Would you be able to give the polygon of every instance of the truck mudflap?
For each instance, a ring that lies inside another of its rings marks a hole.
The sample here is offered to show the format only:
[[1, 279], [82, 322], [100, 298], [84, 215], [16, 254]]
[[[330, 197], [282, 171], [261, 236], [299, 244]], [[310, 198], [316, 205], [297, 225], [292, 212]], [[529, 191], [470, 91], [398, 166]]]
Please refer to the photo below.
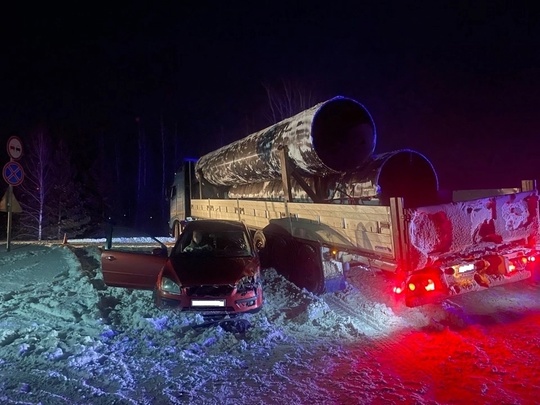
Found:
[[406, 306], [413, 307], [438, 302], [451, 297], [471, 292], [480, 291], [490, 288], [523, 280], [531, 277], [537, 266], [538, 252], [529, 252], [529, 255], [518, 255], [514, 256], [496, 255], [486, 256], [473, 262], [467, 262], [439, 268], [426, 268], [407, 275], [397, 282], [394, 288], [395, 293], [404, 296]]

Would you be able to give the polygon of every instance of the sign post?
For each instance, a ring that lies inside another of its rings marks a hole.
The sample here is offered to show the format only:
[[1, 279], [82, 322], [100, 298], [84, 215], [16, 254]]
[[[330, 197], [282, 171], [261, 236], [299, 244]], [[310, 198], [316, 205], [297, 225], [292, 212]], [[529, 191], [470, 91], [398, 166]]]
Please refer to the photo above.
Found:
[[8, 188], [7, 197], [7, 230], [6, 249], [9, 253], [10, 249], [11, 239], [12, 217], [12, 202], [13, 186], [9, 184]]
[[4, 180], [9, 184], [8, 188], [6, 202], [6, 207], [8, 216], [7, 221], [7, 243], [6, 248], [9, 253], [10, 250], [11, 238], [12, 218], [13, 208], [12, 210], [13, 192], [13, 187], [21, 184], [24, 179], [24, 171], [21, 165], [16, 161], [22, 156], [23, 150], [21, 139], [15, 136], [13, 136], [8, 139], [7, 146], [7, 152], [11, 159], [3, 168], [3, 174]]

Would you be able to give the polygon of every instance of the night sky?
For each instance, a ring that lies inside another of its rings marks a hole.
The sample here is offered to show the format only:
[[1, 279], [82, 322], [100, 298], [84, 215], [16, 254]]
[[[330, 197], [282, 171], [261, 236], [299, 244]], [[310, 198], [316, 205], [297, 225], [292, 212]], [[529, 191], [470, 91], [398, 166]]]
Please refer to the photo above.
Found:
[[50, 4], [3, 7], [1, 22], [2, 60], [0, 67], [0, 139], [16, 134], [24, 138], [41, 125], [76, 144], [79, 154], [93, 154], [92, 142], [99, 131], [115, 136], [135, 136], [137, 116], [157, 137], [160, 117], [179, 134], [183, 156], [198, 156], [270, 125], [268, 101], [264, 85], [281, 90], [284, 82], [311, 94], [315, 104], [337, 95], [352, 97], [368, 107], [377, 126], [377, 153], [410, 147], [426, 155], [435, 165], [442, 187], [516, 187], [523, 178], [540, 178], [540, 168], [536, 156], [540, 146], [540, 37], [539, 14], [531, 1], [351, 1], [301, 2], [177, 1], [150, 5], [130, 1], [123, 6], [93, 2], [56, 6]]

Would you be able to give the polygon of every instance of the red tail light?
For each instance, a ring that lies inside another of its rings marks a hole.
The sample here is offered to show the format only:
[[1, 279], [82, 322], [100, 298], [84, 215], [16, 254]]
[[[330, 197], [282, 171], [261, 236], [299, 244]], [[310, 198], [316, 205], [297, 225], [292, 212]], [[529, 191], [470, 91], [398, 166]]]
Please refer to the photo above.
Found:
[[442, 270], [439, 268], [427, 268], [413, 273], [407, 278], [405, 291], [406, 303], [409, 306], [415, 306], [422, 305], [429, 302], [434, 302], [441, 298], [445, 297], [449, 292], [448, 287], [445, 283]]
[[419, 294], [422, 294], [422, 292], [430, 292], [434, 291], [438, 289], [436, 282], [434, 278], [415, 278], [415, 281], [410, 281], [407, 285], [409, 291]]

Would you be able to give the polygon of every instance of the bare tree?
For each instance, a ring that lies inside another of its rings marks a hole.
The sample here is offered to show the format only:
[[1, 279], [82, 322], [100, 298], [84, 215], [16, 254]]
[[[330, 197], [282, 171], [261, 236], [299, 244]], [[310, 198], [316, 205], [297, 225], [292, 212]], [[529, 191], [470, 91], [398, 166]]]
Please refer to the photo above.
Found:
[[42, 240], [46, 216], [46, 201], [51, 185], [49, 180], [51, 167], [52, 155], [51, 140], [44, 130], [40, 130], [32, 137], [28, 143], [27, 152], [24, 157], [25, 180], [20, 187], [22, 197], [20, 202], [23, 209], [21, 217], [21, 225], [23, 225], [23, 232], [32, 237], [37, 237], [38, 240]]
[[294, 84], [289, 81], [283, 80], [282, 79], [280, 88], [263, 83], [267, 96], [270, 109], [270, 114], [268, 118], [272, 124], [292, 116], [302, 111], [311, 107], [316, 104], [312, 90], [303, 87], [299, 84]]

